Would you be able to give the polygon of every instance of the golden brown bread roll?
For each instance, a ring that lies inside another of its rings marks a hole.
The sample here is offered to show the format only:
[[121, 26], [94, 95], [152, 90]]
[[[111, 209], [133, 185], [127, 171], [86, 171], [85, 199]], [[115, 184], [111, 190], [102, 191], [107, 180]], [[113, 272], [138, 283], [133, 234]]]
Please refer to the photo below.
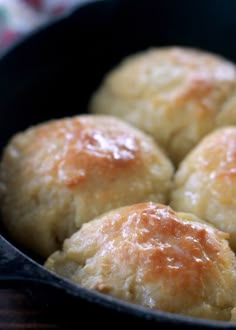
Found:
[[173, 166], [150, 137], [118, 119], [107, 116], [84, 115], [76, 117], [53, 121], [36, 126], [14, 136], [6, 147], [0, 167], [0, 203], [5, 226], [13, 238], [30, 249], [46, 257], [61, 246], [62, 241], [79, 228], [81, 224], [110, 209], [131, 203], [148, 200], [166, 201], [169, 190], [173, 172]]
[[236, 70], [233, 64], [218, 56], [203, 51], [177, 47], [168, 47], [166, 48], [156, 48], [131, 56], [126, 59], [106, 76], [101, 86], [92, 97], [90, 108], [92, 112], [115, 115], [150, 133], [163, 148], [176, 165], [202, 137], [217, 126], [236, 122]]
[[230, 96], [230, 97], [226, 99], [225, 103], [223, 104], [222, 109], [217, 116], [216, 121], [216, 128], [219, 127], [223, 126], [236, 125], [236, 90], [234, 90], [234, 91]]
[[226, 127], [217, 130], [206, 136], [192, 152], [184, 159], [175, 175], [174, 184], [171, 199], [171, 204], [174, 209], [193, 213], [206, 220], [212, 223], [218, 228], [226, 232], [230, 233], [230, 243], [232, 248], [236, 251], [236, 127]]
[[199, 222], [197, 217], [189, 214], [177, 213], [166, 206], [149, 202], [124, 207], [111, 211], [86, 224], [69, 239], [65, 240], [62, 251], [55, 252], [47, 261], [45, 266], [49, 269], [68, 279], [85, 287], [154, 309], [211, 319], [230, 320], [230, 312], [235, 305], [236, 273], [236, 259], [226, 240], [227, 235], [211, 226]]

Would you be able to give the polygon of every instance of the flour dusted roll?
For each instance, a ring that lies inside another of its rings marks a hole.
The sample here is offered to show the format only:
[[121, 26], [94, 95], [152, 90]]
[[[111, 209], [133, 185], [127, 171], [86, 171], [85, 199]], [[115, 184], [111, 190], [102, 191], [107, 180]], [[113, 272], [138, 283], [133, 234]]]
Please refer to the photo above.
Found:
[[154, 200], [166, 202], [173, 173], [173, 166], [150, 137], [118, 119], [107, 116], [82, 115], [76, 117], [52, 121], [31, 128], [14, 136], [5, 149], [1, 163], [0, 172], [0, 202], [4, 224], [11, 236], [22, 244], [45, 257], [60, 247], [61, 243], [85, 222], [110, 209], [131, 203], [148, 200]]
[[90, 108], [92, 112], [97, 113], [111, 114], [122, 118], [152, 135], [168, 154], [175, 164], [179, 162], [200, 139], [218, 125], [224, 125], [231, 122], [236, 124], [236, 81], [236, 72], [235, 65], [220, 57], [203, 51], [180, 47], [168, 47], [164, 48], [155, 48], [130, 56], [120, 63], [117, 67], [107, 74], [103, 82], [92, 98]]
[[230, 320], [232, 309], [235, 305], [236, 273], [236, 259], [226, 240], [227, 234], [201, 222], [197, 217], [190, 214], [178, 213], [166, 206], [150, 202], [123, 207], [105, 214], [90, 222], [83, 225], [81, 229], [64, 242], [63, 250], [55, 252], [47, 261], [45, 265], [49, 269], [68, 279], [89, 289], [112, 295], [121, 299], [150, 308], [176, 313], [211, 319]]
[[171, 198], [171, 204], [174, 209], [193, 213], [210, 222], [223, 231], [230, 233], [230, 243], [232, 248], [236, 251], [236, 127], [226, 127], [217, 130], [206, 136], [192, 152], [184, 159], [175, 175], [175, 179], [174, 186]]

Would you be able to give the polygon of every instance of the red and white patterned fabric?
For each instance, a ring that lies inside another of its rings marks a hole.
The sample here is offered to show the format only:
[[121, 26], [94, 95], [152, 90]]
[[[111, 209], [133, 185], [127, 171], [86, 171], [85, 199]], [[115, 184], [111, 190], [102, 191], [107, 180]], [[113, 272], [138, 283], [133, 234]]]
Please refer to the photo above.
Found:
[[72, 8], [78, 4], [87, 1], [83, 0], [0, 0], [0, 52], [18, 38], [23, 35], [38, 27], [42, 24], [48, 21], [52, 18]]

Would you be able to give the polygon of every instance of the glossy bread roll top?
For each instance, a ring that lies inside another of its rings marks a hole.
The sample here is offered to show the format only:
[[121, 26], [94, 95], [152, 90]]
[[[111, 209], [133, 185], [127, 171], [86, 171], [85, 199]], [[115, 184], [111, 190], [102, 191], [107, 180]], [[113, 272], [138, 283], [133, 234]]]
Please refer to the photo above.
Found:
[[224, 125], [228, 123], [236, 124], [236, 68], [234, 64], [216, 55], [204, 51], [181, 47], [167, 47], [165, 48], [153, 48], [128, 57], [107, 74], [99, 89], [95, 92], [91, 100], [90, 108], [92, 112], [115, 115], [131, 123], [152, 135], [163, 148], [176, 165], [180, 162], [189, 151], [200, 141], [202, 137], [219, 125]]
[[69, 239], [65, 241], [62, 251], [55, 252], [46, 262], [47, 268], [87, 288], [96, 290], [149, 308], [205, 318], [227, 320], [231, 319], [231, 310], [235, 306], [236, 272], [236, 259], [228, 244], [226, 239], [228, 235], [204, 223], [196, 217], [190, 214], [176, 213], [166, 206], [149, 202], [124, 207], [111, 211], [86, 224]]
[[218, 228], [230, 234], [230, 243], [232, 248], [236, 251], [236, 127], [231, 126], [219, 129], [206, 136], [190, 154], [184, 159], [175, 175], [174, 186], [171, 196], [171, 204], [174, 209], [193, 213], [213, 224]]
[[1, 163], [0, 172], [0, 193], [1, 209], [4, 224], [12, 238], [33, 251], [45, 257], [60, 247], [64, 239], [74, 232], [85, 222], [113, 208], [131, 203], [148, 200], [166, 202], [170, 187], [174, 167], [150, 137], [118, 119], [108, 116], [82, 115], [76, 117], [57, 120], [44, 123], [17, 134], [13, 137], [5, 149]]

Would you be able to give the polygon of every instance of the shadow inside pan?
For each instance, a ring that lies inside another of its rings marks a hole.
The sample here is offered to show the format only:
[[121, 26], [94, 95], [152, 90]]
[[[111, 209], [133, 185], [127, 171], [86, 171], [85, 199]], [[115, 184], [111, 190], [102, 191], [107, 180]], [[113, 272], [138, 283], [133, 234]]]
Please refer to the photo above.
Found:
[[[134, 52], [154, 46], [175, 45], [189, 46], [211, 51], [222, 55], [236, 62], [236, 46], [234, 41], [236, 32], [236, 2], [232, 0], [200, 0], [196, 1], [182, 0], [135, 0], [108, 1], [95, 2], [80, 8], [69, 16], [58, 20], [33, 34], [13, 47], [1, 57], [0, 64], [0, 147], [1, 149], [13, 134], [34, 124], [54, 118], [58, 118], [86, 112], [88, 102], [92, 93], [101, 81], [105, 73], [125, 56]], [[235, 326], [229, 323], [198, 321], [186, 321], [186, 327], [211, 328], [230, 328]], [[159, 316], [155, 318], [151, 312], [143, 320], [155, 320], [166, 325], [169, 321], [173, 325], [184, 327], [184, 318], [166, 316], [165, 322]], [[118, 303], [113, 317], [126, 315]], [[137, 308], [136, 315], [145, 315], [141, 308]], [[94, 302], [102, 301], [95, 294]], [[141, 321], [137, 316], [136, 324]], [[36, 256], [31, 256], [40, 261]]]

